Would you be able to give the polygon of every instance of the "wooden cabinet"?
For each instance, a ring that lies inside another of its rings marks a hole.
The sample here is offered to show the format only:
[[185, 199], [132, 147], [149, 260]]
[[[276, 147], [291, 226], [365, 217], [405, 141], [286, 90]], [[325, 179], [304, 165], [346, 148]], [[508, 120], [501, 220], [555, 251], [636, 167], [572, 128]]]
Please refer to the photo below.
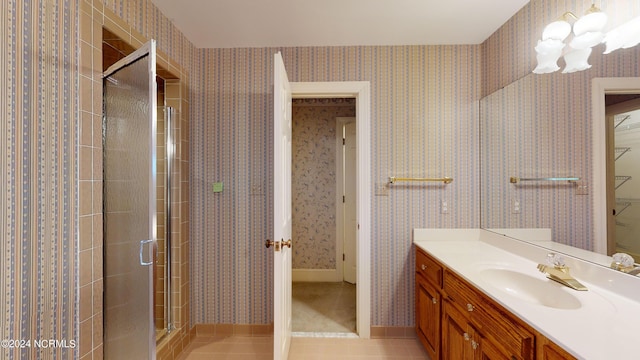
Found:
[[541, 336], [537, 344], [537, 348], [538, 360], [555, 360], [576, 359], [574, 357], [556, 344], [552, 342], [544, 336]]
[[463, 279], [417, 247], [416, 256], [416, 333], [432, 360], [453, 360], [470, 359], [495, 360], [558, 360], [575, 358]]
[[[445, 307], [445, 320], [451, 318], [447, 313], [457, 310], [467, 322], [467, 333], [468, 340], [475, 352], [470, 356], [463, 359], [534, 359], [534, 352], [535, 336], [532, 330], [481, 293], [451, 271], [444, 270], [444, 291], [447, 295], [447, 303]], [[443, 342], [443, 354], [446, 353], [447, 344]]]
[[468, 319], [467, 317], [449, 302], [447, 300], [444, 304], [442, 326], [443, 330], [442, 335], [442, 359], [454, 359], [511, 360], [506, 356], [490, 341], [485, 338]]
[[[463, 314], [476, 333], [478, 338], [483, 337], [482, 343], [487, 343], [487, 347], [495, 348], [503, 356], [497, 358], [514, 359], [534, 359], [535, 336], [532, 330], [517, 318], [513, 316], [492, 300], [481, 293], [461, 278], [449, 270], [444, 270], [444, 292], [446, 296], [447, 303], [456, 308]], [[474, 339], [476, 343], [481, 341]]]
[[441, 310], [442, 308], [441, 301], [442, 271], [442, 266], [419, 250], [416, 259], [416, 332], [418, 337], [432, 359], [440, 359]]

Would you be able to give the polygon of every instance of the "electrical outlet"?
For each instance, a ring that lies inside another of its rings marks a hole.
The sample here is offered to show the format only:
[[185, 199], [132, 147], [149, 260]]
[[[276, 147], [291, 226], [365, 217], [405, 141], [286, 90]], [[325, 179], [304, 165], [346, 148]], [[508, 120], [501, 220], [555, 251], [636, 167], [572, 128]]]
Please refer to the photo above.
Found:
[[576, 186], [576, 195], [588, 195], [588, 186], [586, 183], [582, 182], [578, 182]]
[[448, 214], [448, 205], [447, 201], [443, 199], [442, 201], [441, 199], [441, 213], [444, 214]]
[[263, 195], [264, 193], [262, 184], [258, 183], [254, 183], [250, 185], [250, 195]]
[[388, 196], [389, 194], [389, 188], [388, 183], [376, 183], [375, 188], [375, 195], [378, 196]]
[[519, 200], [518, 199], [514, 199], [513, 202], [512, 213], [516, 214], [521, 213], [521, 205]]

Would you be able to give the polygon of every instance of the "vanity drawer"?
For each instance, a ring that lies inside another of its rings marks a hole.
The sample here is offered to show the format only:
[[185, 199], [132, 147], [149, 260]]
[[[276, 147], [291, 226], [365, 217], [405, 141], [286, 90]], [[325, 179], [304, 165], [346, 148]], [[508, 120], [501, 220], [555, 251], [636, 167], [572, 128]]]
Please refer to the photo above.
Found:
[[533, 359], [535, 352], [535, 336], [533, 332], [494, 301], [483, 294], [453, 273], [446, 270], [444, 274], [444, 290], [447, 300], [468, 316], [469, 320], [476, 329], [496, 347], [507, 356], [514, 359]]
[[416, 248], [416, 273], [421, 275], [427, 280], [440, 289], [442, 288], [442, 281], [443, 267], [434, 259], [418, 248]]

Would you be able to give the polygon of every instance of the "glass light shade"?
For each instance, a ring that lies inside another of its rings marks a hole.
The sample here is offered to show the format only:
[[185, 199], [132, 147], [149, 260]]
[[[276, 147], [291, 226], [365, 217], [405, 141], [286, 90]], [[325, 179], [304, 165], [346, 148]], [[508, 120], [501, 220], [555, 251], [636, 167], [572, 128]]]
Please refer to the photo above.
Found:
[[601, 32], [606, 24], [607, 20], [607, 16], [604, 12], [598, 11], [590, 12], [588, 13], [576, 21], [573, 27], [573, 31], [576, 36], [580, 36], [586, 33], [591, 32]]
[[566, 45], [560, 40], [547, 39], [549, 40], [539, 41], [535, 49], [537, 53], [537, 59], [538, 65], [533, 71], [534, 73], [539, 74], [550, 73], [558, 70], [561, 68], [556, 64], [562, 54], [562, 50]]
[[543, 31], [542, 38], [543, 42], [545, 40], [551, 39], [563, 41], [571, 32], [571, 25], [567, 21], [559, 20], [551, 23], [546, 26]]
[[573, 38], [569, 45], [574, 49], [584, 49], [593, 47], [601, 43], [605, 37], [604, 33], [598, 31], [596, 32], [587, 32]]
[[606, 45], [606, 48], [603, 54], [608, 54], [623, 47], [627, 42], [627, 34], [621, 26], [617, 28], [612, 30], [607, 33], [603, 41]]
[[591, 47], [584, 49], [575, 49], [566, 54], [565, 54], [564, 58], [566, 63], [566, 66], [562, 73], [570, 73], [585, 70], [590, 68], [592, 66], [588, 63], [588, 59], [592, 51]]
[[635, 46], [640, 43], [640, 17], [637, 17], [632, 20], [624, 24], [625, 26], [625, 31], [626, 41], [622, 48], [630, 48]]

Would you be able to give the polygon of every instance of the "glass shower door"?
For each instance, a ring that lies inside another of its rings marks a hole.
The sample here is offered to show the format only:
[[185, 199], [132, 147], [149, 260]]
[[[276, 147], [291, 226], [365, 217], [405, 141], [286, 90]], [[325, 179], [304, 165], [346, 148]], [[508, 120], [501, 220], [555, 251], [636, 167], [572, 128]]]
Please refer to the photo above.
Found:
[[155, 43], [151, 41], [137, 51], [110, 67], [104, 74], [103, 168], [104, 184], [103, 204], [104, 228], [104, 353], [106, 359], [155, 359], [155, 330], [153, 324], [153, 266], [156, 236], [156, 122]]

